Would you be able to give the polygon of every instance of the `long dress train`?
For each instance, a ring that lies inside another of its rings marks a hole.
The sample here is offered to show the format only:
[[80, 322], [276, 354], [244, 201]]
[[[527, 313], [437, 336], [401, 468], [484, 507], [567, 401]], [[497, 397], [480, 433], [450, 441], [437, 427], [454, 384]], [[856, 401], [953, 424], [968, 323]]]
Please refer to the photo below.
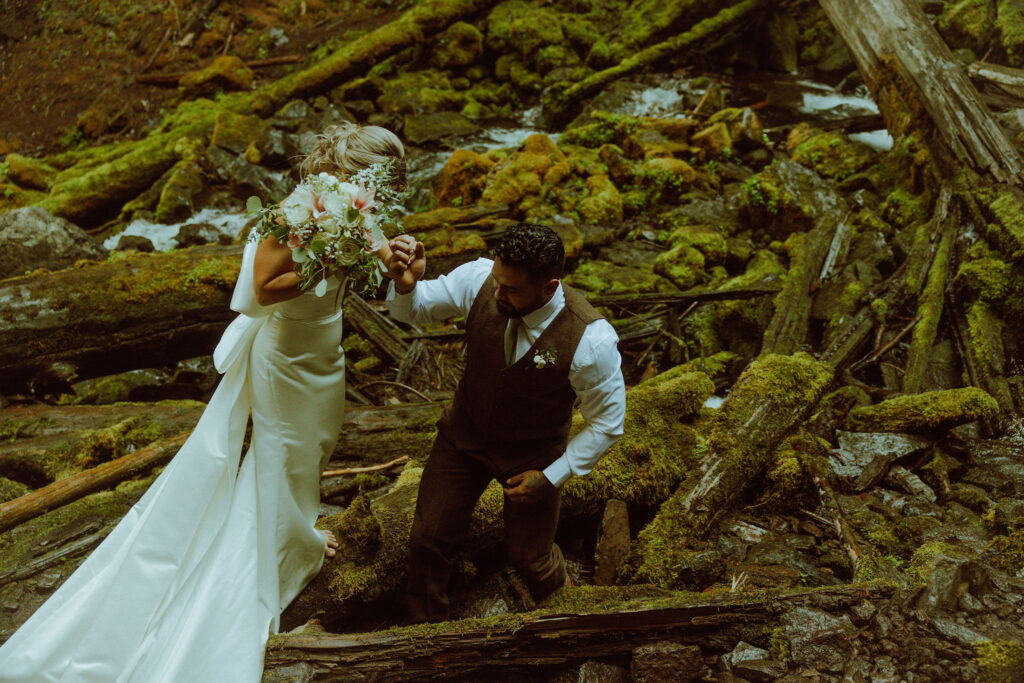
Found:
[[[337, 279], [322, 298], [310, 292], [271, 307], [260, 307], [252, 298], [252, 267], [255, 245], [247, 244], [231, 307], [242, 313], [226, 330], [213, 356], [223, 377], [191, 436], [139, 501], [64, 584], [0, 648], [0, 681], [131, 682], [148, 683], [259, 681], [263, 666], [263, 650], [269, 633], [277, 631], [280, 612], [319, 570], [323, 560], [323, 539], [313, 527], [319, 507], [319, 477], [340, 432], [344, 397], [344, 365]], [[239, 465], [249, 410], [254, 418], [250, 446]]]

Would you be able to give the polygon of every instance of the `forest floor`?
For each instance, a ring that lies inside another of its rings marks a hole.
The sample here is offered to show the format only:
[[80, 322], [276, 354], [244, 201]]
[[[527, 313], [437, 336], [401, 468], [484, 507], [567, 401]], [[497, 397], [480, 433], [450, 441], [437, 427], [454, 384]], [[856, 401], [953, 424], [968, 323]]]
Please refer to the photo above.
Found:
[[[302, 57], [299, 63], [256, 68], [256, 85], [319, 58], [321, 49], [327, 50], [390, 21], [401, 8], [382, 1], [379, 9], [352, 6], [343, 0], [230, 0], [217, 2], [194, 0], [0, 0], [0, 102], [0, 156], [13, 151], [36, 157], [85, 144], [143, 137], [181, 98], [177, 87], [138, 82], [140, 77], [182, 73], [203, 67], [219, 54], [234, 54], [248, 61], [293, 56]], [[209, 14], [194, 13], [215, 4]]]

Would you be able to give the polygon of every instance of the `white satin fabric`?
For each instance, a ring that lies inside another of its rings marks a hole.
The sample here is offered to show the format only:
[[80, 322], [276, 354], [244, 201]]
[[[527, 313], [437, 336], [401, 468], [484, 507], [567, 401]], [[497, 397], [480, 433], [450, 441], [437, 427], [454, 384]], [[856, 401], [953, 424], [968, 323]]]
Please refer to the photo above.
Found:
[[[344, 395], [344, 365], [337, 280], [332, 280], [326, 297], [309, 293], [271, 307], [260, 307], [252, 296], [252, 262], [256, 245], [248, 244], [231, 306], [242, 313], [226, 330], [213, 356], [223, 377], [192, 435], [140, 500], [60, 589], [0, 648], [0, 681], [131, 682], [148, 683], [255, 682], [261, 679], [264, 647], [269, 633], [277, 631], [279, 614], [322, 566], [324, 542], [313, 526], [319, 510], [319, 478], [340, 432]], [[250, 446], [239, 464], [249, 410], [254, 420]]]

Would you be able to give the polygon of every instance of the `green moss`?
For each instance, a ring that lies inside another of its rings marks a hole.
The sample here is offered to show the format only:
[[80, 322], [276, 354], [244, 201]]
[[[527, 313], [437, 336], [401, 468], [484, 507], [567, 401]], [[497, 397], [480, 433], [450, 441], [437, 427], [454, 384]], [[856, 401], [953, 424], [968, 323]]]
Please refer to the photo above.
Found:
[[918, 314], [920, 318], [913, 330], [908, 354], [909, 358], [903, 379], [903, 391], [909, 393], [920, 392], [925, 386], [928, 378], [932, 352], [942, 315], [955, 239], [954, 231], [946, 230], [939, 243], [923, 290], [918, 300]]
[[40, 429], [50, 422], [45, 418], [33, 418], [26, 420], [7, 418], [0, 421], [0, 441], [13, 441], [17, 439], [36, 435]]
[[1007, 62], [1010, 66], [1021, 67], [1024, 63], [1024, 11], [1019, 4], [1010, 0], [1000, 0], [996, 15], [996, 28], [998, 29], [1002, 46], [1007, 56]]
[[927, 392], [915, 395], [901, 396], [883, 401], [876, 405], [854, 408], [849, 414], [848, 427], [856, 431], [878, 431], [909, 432], [934, 430], [941, 431], [972, 420], [995, 418], [999, 413], [998, 403], [984, 390], [972, 386], [950, 390]]
[[997, 401], [1002, 412], [1011, 413], [1015, 410], [1014, 401], [1005, 376], [1005, 351], [1003, 343], [1003, 323], [995, 314], [987, 302], [979, 301], [969, 306], [967, 313], [967, 333], [968, 351], [980, 383]]
[[1010, 683], [1021, 680], [1024, 676], [1024, 645], [1017, 641], [985, 640], [974, 644], [976, 655], [975, 659], [979, 670], [979, 683]]
[[990, 548], [993, 554], [992, 564], [1002, 570], [1012, 575], [1016, 574], [1024, 568], [1024, 529], [1017, 529], [1008, 534], [995, 537], [990, 543]]
[[986, 53], [988, 46], [988, 39], [991, 34], [991, 24], [989, 20], [986, 4], [986, 0], [951, 0], [944, 3], [945, 7], [937, 19], [936, 26], [943, 37], [949, 44], [965, 47], [980, 55]]
[[796, 146], [791, 153], [792, 160], [813, 169], [820, 175], [838, 180], [842, 180], [865, 169], [874, 161], [875, 152], [862, 143], [853, 142], [842, 133], [834, 131], [814, 134]]
[[597, 175], [587, 178], [587, 196], [579, 202], [577, 209], [582, 220], [587, 223], [599, 225], [614, 225], [622, 222], [623, 216], [623, 207], [621, 197], [617, 189], [608, 176], [604, 175]]
[[704, 278], [705, 259], [703, 253], [691, 245], [684, 243], [679, 243], [668, 251], [659, 254], [655, 260], [653, 267], [655, 272], [663, 276], [679, 288], [685, 290], [699, 284]]
[[473, 63], [483, 53], [483, 35], [474, 25], [459, 21], [451, 25], [434, 40], [434, 49], [431, 58], [432, 63], [440, 68], [464, 67]]
[[29, 492], [30, 488], [23, 483], [11, 480], [4, 477], [0, 476], [0, 504], [13, 500]]
[[630, 292], [643, 293], [650, 293], [662, 291], [670, 291], [674, 289], [669, 282], [655, 273], [650, 264], [639, 264], [632, 266], [623, 266], [600, 260], [586, 260], [581, 262], [573, 272], [565, 277], [564, 281], [571, 286], [593, 294], [605, 294]]
[[681, 372], [702, 372], [713, 378], [716, 378], [727, 374], [729, 366], [733, 364], [739, 360], [739, 356], [734, 353], [726, 351], [721, 351], [709, 356], [702, 356], [691, 360], [679, 366]]
[[832, 378], [832, 368], [802, 353], [791, 356], [768, 355], [751, 364], [737, 380], [728, 399], [710, 421], [708, 444], [710, 462], [705, 464], [704, 480], [714, 471], [715, 485], [703, 490], [696, 481], [679, 489], [661, 506], [657, 515], [641, 532], [632, 555], [636, 569], [629, 578], [631, 582], [650, 582], [663, 587], [671, 586], [689, 573], [704, 544], [704, 538], [741, 493], [747, 483], [759, 479], [767, 464], [764, 451], [772, 448], [797, 421], [816, 403]]
[[[774, 309], [774, 299], [769, 295], [747, 300], [737, 300], [717, 302], [713, 306], [717, 334], [723, 341], [726, 348], [750, 359], [760, 353], [763, 332], [770, 322]], [[786, 273], [786, 269], [777, 255], [767, 249], [756, 252], [748, 262], [744, 273], [727, 281], [719, 287], [723, 290], [762, 286], [778, 283]]]
[[883, 202], [879, 210], [884, 219], [899, 228], [928, 219], [928, 210], [927, 197], [902, 188], [898, 188], [889, 193]]

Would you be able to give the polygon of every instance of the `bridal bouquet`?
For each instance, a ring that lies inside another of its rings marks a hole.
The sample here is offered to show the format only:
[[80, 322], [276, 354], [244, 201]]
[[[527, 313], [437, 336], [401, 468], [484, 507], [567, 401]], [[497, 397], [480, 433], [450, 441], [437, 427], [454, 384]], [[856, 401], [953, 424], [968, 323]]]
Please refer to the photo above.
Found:
[[261, 240], [271, 235], [290, 248], [301, 288], [307, 289], [317, 281], [314, 290], [319, 297], [327, 290], [327, 278], [336, 270], [344, 268], [349, 278], [365, 281], [366, 287], [374, 289], [381, 284], [384, 267], [376, 253], [385, 238], [382, 227], [394, 224], [400, 205], [401, 193], [393, 188], [393, 159], [386, 162], [372, 165], [343, 180], [327, 173], [306, 177], [283, 202], [264, 207], [258, 197], [250, 197], [247, 203], [248, 215], [255, 215], [258, 221], [254, 235]]

